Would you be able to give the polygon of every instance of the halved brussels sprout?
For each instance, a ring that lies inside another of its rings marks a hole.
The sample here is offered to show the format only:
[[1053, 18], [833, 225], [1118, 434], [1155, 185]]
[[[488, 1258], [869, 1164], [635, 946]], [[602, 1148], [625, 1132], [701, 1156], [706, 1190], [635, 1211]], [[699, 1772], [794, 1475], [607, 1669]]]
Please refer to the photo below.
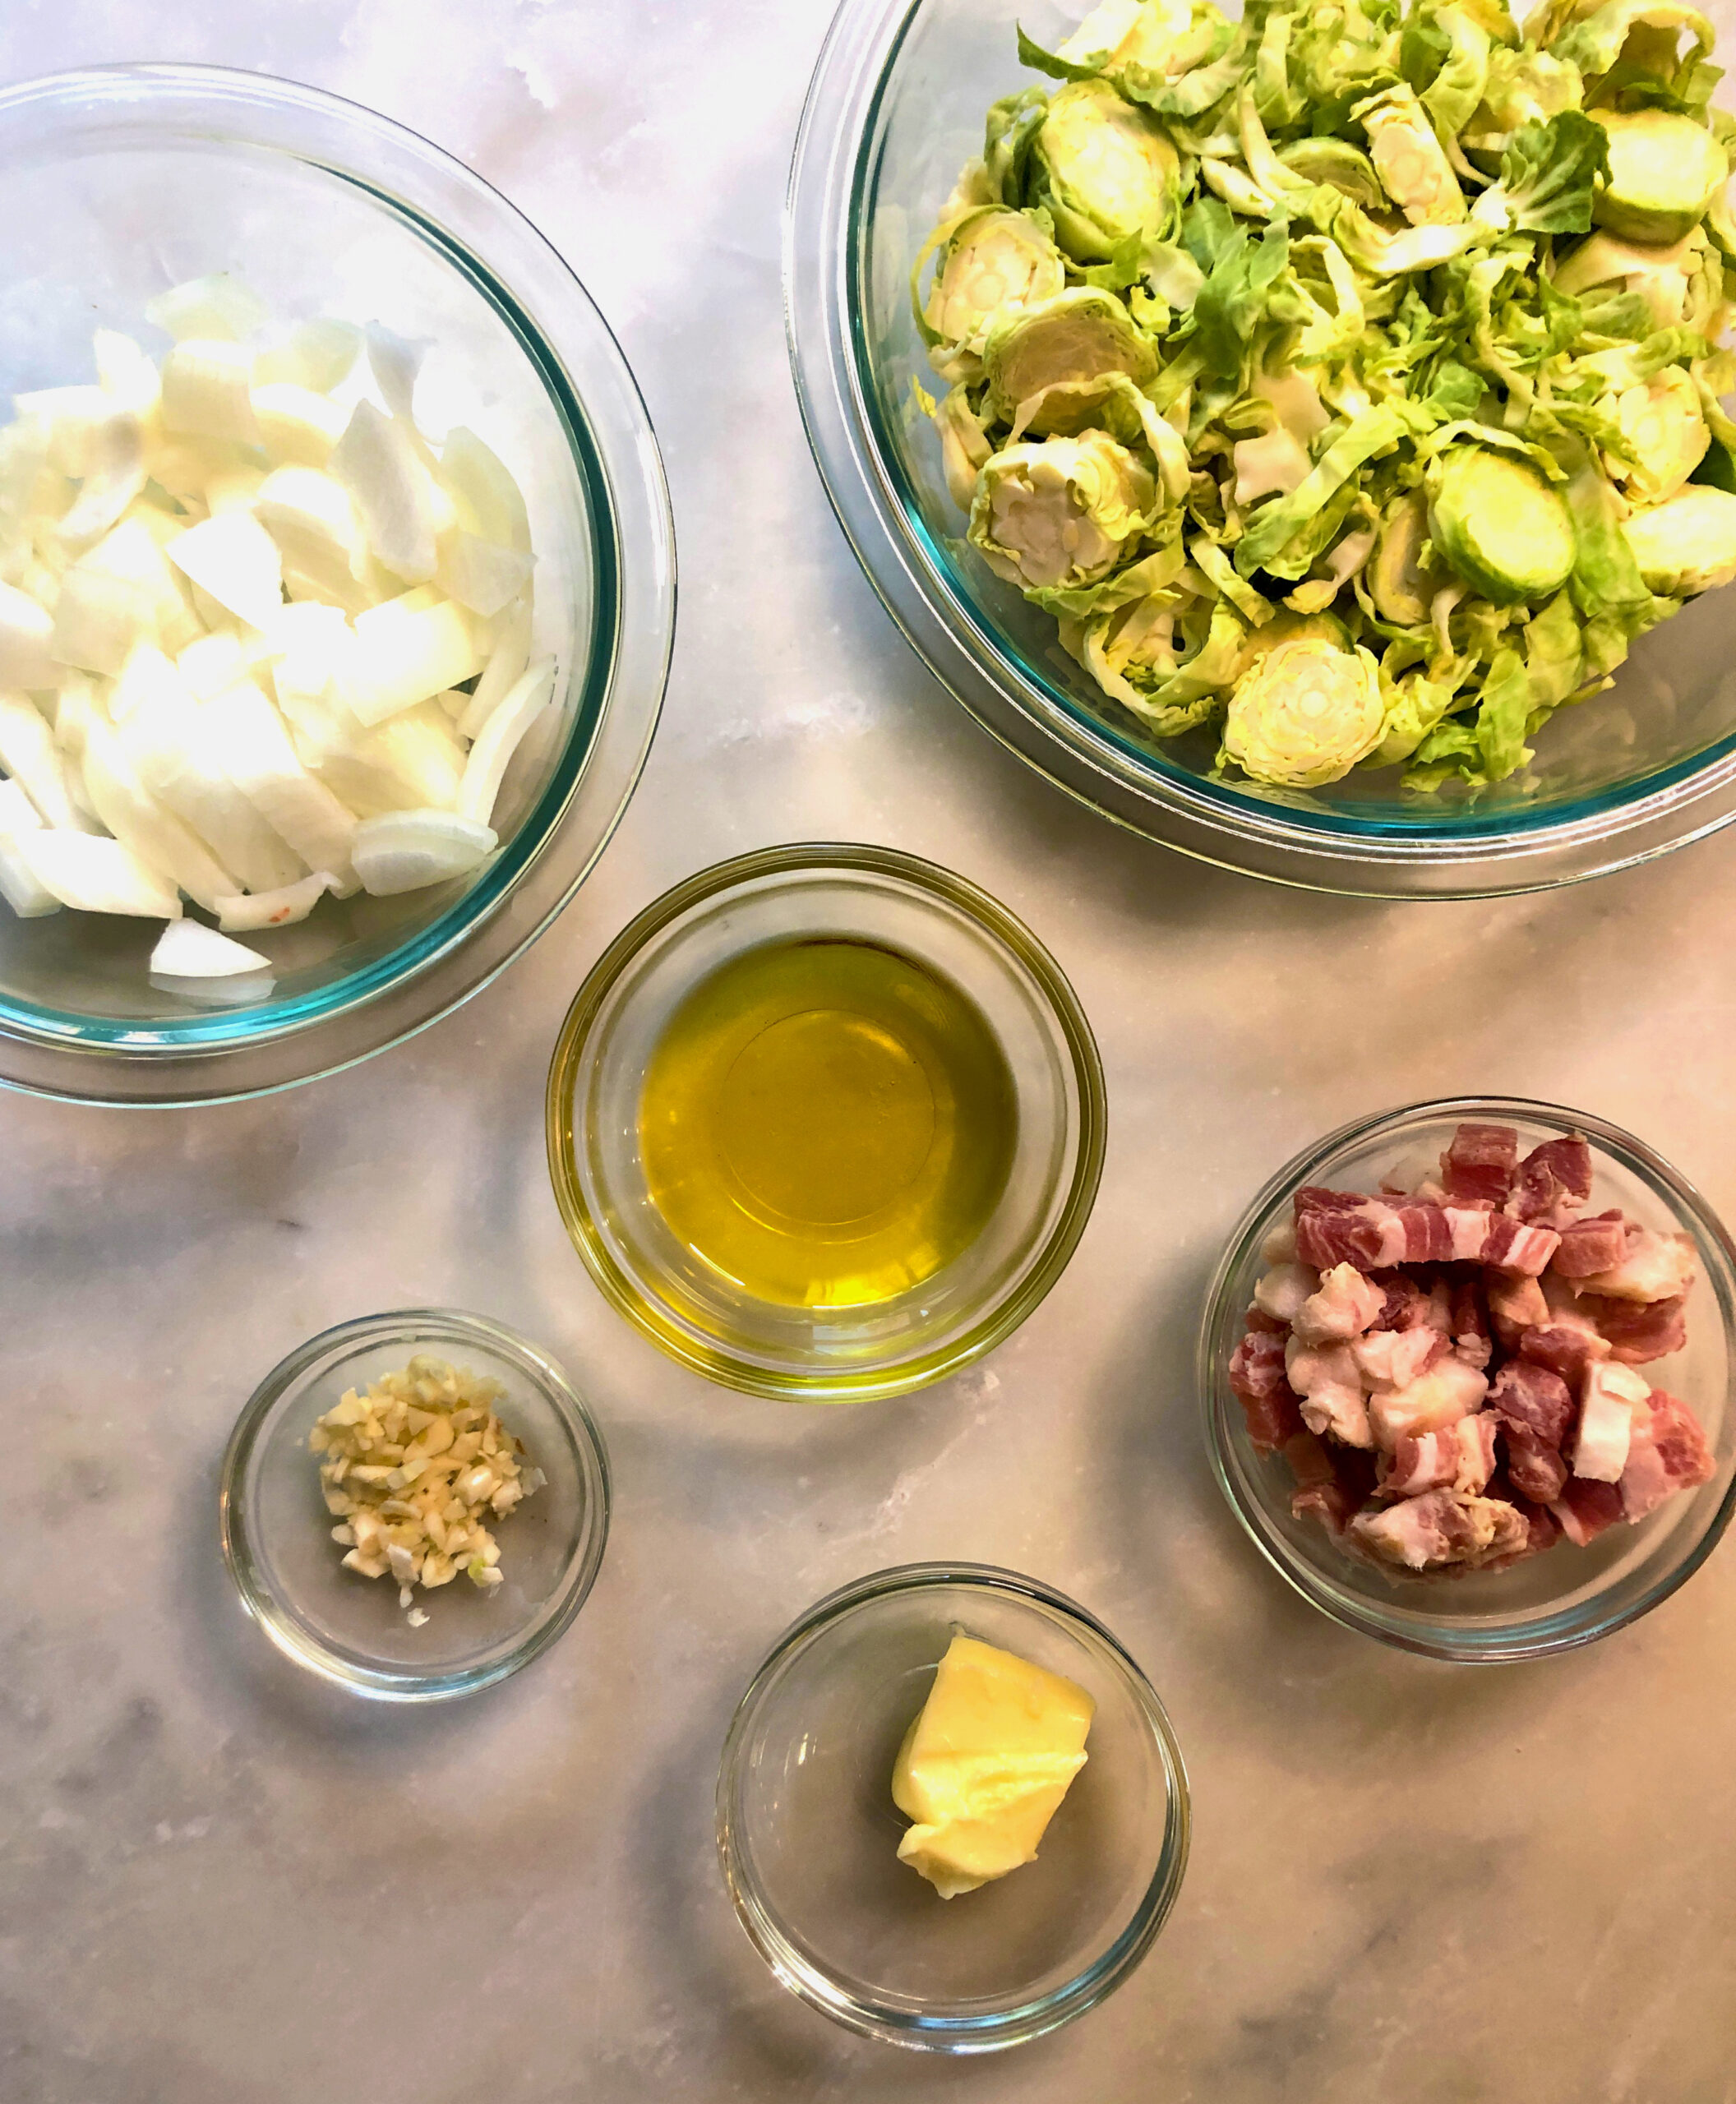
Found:
[[1074, 65], [1114, 75], [1124, 73], [1137, 81], [1173, 79], [1216, 56], [1229, 37], [1229, 27], [1216, 7], [1194, 5], [1193, 0], [1104, 0], [1058, 48], [1056, 56]]
[[1385, 710], [1377, 661], [1364, 648], [1348, 648], [1327, 635], [1287, 637], [1262, 654], [1241, 674], [1230, 696], [1224, 733], [1225, 754], [1254, 780], [1292, 787], [1317, 787], [1343, 778], [1381, 740]]
[[1077, 437], [1055, 437], [1010, 445], [992, 457], [981, 471], [967, 535], [999, 575], [1022, 587], [1039, 588], [1087, 584], [1106, 575], [1154, 519], [1157, 499], [1154, 478], [1134, 455], [1105, 433], [1092, 431]]
[[1322, 611], [1304, 615], [1281, 611], [1263, 625], [1251, 631], [1241, 648], [1240, 670], [1244, 674], [1280, 644], [1305, 640], [1323, 643], [1337, 650], [1348, 650], [1350, 638], [1343, 621], [1332, 613]]
[[1449, 226], [1466, 219], [1468, 207], [1455, 173], [1428, 115], [1410, 86], [1401, 85], [1357, 104], [1352, 113], [1364, 128], [1374, 165], [1386, 193], [1413, 225]]
[[1419, 628], [1430, 619], [1434, 598], [1450, 581], [1436, 564], [1422, 560], [1429, 533], [1427, 501], [1421, 491], [1413, 491], [1394, 505], [1385, 519], [1372, 561], [1364, 576], [1369, 593], [1382, 617], [1398, 626]]
[[1118, 243], [1138, 233], [1163, 234], [1177, 211], [1180, 164], [1175, 147], [1157, 124], [1102, 79], [1071, 82], [1054, 95], [1032, 151], [1041, 170], [1037, 199], [1051, 211], [1060, 245], [1081, 263], [1110, 260]]
[[1277, 149], [1278, 160], [1309, 183], [1328, 186], [1367, 210], [1385, 211], [1391, 204], [1370, 157], [1349, 142], [1332, 138], [1304, 137]]
[[1065, 286], [1065, 261], [1046, 232], [1028, 215], [996, 205], [971, 213], [955, 225], [943, 247], [924, 311], [924, 319], [942, 344], [980, 354], [991, 325], [1007, 311], [1016, 311], [1059, 294]]
[[990, 385], [990, 406], [998, 418], [1013, 426], [1015, 437], [1027, 429], [1039, 435], [1075, 431], [1092, 420], [1105, 396], [1104, 381], [1122, 374], [1138, 385], [1152, 378], [1157, 366], [1157, 351], [1117, 297], [1088, 288], [1074, 288], [1034, 306], [1005, 312], [992, 326], [983, 349], [984, 368]]
[[1722, 489], [1692, 484], [1657, 506], [1633, 514], [1623, 528], [1646, 586], [1654, 592], [1673, 598], [1698, 594], [1736, 579], [1736, 497]]
[[951, 498], [961, 509], [968, 510], [974, 499], [978, 474], [994, 452], [981, 421], [971, 406], [967, 389], [962, 385], [953, 387], [933, 411], [932, 418], [941, 442], [944, 470]]
[[1607, 186], [1593, 201], [1593, 219], [1596, 224], [1639, 242], [1669, 244], [1683, 238], [1696, 225], [1729, 178], [1725, 152], [1709, 130], [1692, 117], [1655, 107], [1626, 112], [1603, 109], [1590, 113], [1609, 134], [1609, 177]]
[[1435, 553], [1479, 593], [1498, 606], [1543, 599], [1560, 588], [1573, 569], [1577, 545], [1572, 519], [1563, 498], [1531, 463], [1512, 453], [1471, 445], [1452, 447], [1430, 465], [1429, 528]]
[[1624, 484], [1631, 497], [1646, 505], [1660, 503], [1672, 496], [1686, 482], [1706, 452], [1711, 437], [1697, 388], [1690, 374], [1680, 367], [1662, 367], [1646, 381], [1626, 390], [1614, 402], [1615, 418], [1632, 457], [1631, 462], [1611, 459], [1608, 464], [1610, 474]]
[[1672, 327], [1683, 321], [1690, 282], [1701, 266], [1700, 237], [1692, 234], [1670, 244], [1636, 243], [1602, 228], [1591, 233], [1554, 272], [1553, 283], [1558, 292], [1574, 297], [1600, 286], [1617, 284], [1645, 298], [1659, 328]]

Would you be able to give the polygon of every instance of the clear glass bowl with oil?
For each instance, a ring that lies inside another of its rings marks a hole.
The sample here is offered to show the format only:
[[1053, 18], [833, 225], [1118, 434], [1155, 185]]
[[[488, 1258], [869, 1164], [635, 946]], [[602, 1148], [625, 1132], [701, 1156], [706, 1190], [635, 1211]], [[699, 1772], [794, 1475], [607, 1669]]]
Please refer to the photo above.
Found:
[[948, 870], [888, 849], [802, 844], [762, 851], [700, 872], [656, 901], [618, 937], [579, 989], [556, 1046], [547, 1096], [547, 1149], [556, 1199], [579, 1253], [613, 1304], [671, 1355], [721, 1383], [750, 1392], [816, 1401], [849, 1401], [902, 1393], [943, 1377], [986, 1354], [1024, 1320], [1061, 1273], [1087, 1220], [1101, 1171], [1106, 1115], [1101, 1068], [1083, 1011], [1056, 964], [1027, 929], [986, 895]]

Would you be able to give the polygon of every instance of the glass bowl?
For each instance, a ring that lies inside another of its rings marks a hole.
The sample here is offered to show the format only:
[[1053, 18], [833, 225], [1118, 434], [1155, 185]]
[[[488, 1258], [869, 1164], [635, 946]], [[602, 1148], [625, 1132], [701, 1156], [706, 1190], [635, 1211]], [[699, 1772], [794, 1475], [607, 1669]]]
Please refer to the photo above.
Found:
[[505, 845], [474, 877], [396, 897], [324, 900], [307, 921], [247, 939], [271, 956], [277, 983], [263, 1004], [217, 1013], [151, 988], [146, 965], [159, 923], [64, 912], [25, 921], [0, 908], [0, 1080], [48, 1094], [114, 1103], [187, 1103], [258, 1093], [347, 1065], [426, 1025], [472, 994], [523, 950], [562, 908], [603, 849], [635, 783], [660, 707], [672, 630], [672, 535], [656, 444], [631, 377], [606, 325], [559, 256], [505, 200], [456, 161], [398, 125], [326, 94], [259, 76], [194, 67], [129, 66], [59, 75], [0, 93], [0, 393], [84, 380], [95, 325], [139, 335], [159, 353], [168, 341], [143, 323], [144, 302], [176, 281], [225, 268], [242, 272], [281, 321], [330, 312], [432, 341], [418, 400], [432, 428], [469, 422], [500, 453], [524, 490], [536, 551], [537, 646], [561, 667], [547, 732], [515, 758], [496, 822]]
[[[548, 1156], [558, 1206], [579, 1254], [613, 1305], [672, 1357], [727, 1387], [816, 1403], [852, 1401], [900, 1394], [946, 1377], [995, 1348], [1033, 1310], [1064, 1269], [1090, 1214], [1103, 1165], [1106, 1108], [1101, 1065], [1085, 1015], [1055, 962], [1021, 924], [986, 894], [949, 872], [902, 853], [870, 847], [802, 844], [760, 851], [701, 871], [656, 901], [617, 937], [579, 990], [557, 1041], [546, 1093]], [[676, 1006], [701, 977], [751, 947], [783, 939], [854, 936], [912, 959], [971, 998], [997, 1040], [1011, 1073], [1019, 1120], [1015, 1160], [998, 1204], [972, 1245], [918, 1286], [859, 1308], [785, 1306], [759, 1299], [677, 1239], [653, 1202], [639, 1145], [639, 1098], [648, 1059]]]
[[1372, 896], [1466, 896], [1535, 889], [1636, 863], [1711, 832], [1736, 813], [1736, 593], [1711, 593], [1641, 641], [1610, 693], [1560, 713], [1539, 733], [1532, 767], [1475, 804], [1402, 797], [1392, 768], [1310, 793], [1210, 781], [1216, 735], [1154, 742], [1060, 650], [1054, 623], [992, 573], [963, 540], [964, 519], [946, 493], [938, 441], [912, 392], [935, 381], [911, 314], [911, 270], [965, 160], [979, 154], [989, 104], [1013, 90], [1050, 85], [1018, 63], [1015, 21], [1051, 49], [1087, 11], [1085, 0], [843, 0], [815, 74], [795, 152], [786, 222], [786, 301], [796, 384], [813, 451], [839, 519], [885, 607], [931, 669], [987, 730], [1071, 795], [1133, 830], [1212, 863], [1311, 888]]
[[[1189, 1845], [1189, 1797], [1180, 1753], [1161, 1704], [1138, 1668], [1108, 1631], [1078, 1604], [1032, 1580], [989, 1566], [964, 1563], [907, 1566], [867, 1577], [822, 1599], [781, 1638], [741, 1698], [726, 1741], [717, 1794], [718, 1846], [732, 1899], [749, 1936], [785, 1987], [847, 2028], [893, 2044], [952, 2053], [988, 2052], [1037, 2037], [1093, 2008], [1129, 1977], [1156, 1940], [1181, 1886]], [[893, 1804], [889, 1780], [905, 1731], [926, 1700], [939, 1659], [961, 1631], [1079, 1683], [1097, 1703], [1085, 1762], [1046, 1833], [1035, 1862], [948, 1902], [896, 1856], [906, 1822]]]
[[[1540, 1657], [1591, 1642], [1636, 1620], [1683, 1585], [1716, 1547], [1736, 1503], [1736, 1244], [1694, 1187], [1641, 1141], [1605, 1121], [1577, 1110], [1522, 1100], [1455, 1098], [1392, 1110], [1344, 1126], [1294, 1159], [1260, 1192], [1230, 1241], [1209, 1294], [1199, 1345], [1198, 1374], [1214, 1471], [1232, 1509], [1258, 1548], [1301, 1594], [1339, 1623], [1406, 1650], [1448, 1660], [1500, 1662]], [[1352, 1561], [1317, 1520], [1291, 1516], [1291, 1474], [1282, 1457], [1257, 1455], [1227, 1377], [1270, 1230], [1290, 1217], [1291, 1193], [1304, 1184], [1374, 1192], [1385, 1177], [1409, 1187], [1437, 1160], [1461, 1119], [1517, 1126], [1522, 1154], [1541, 1141], [1577, 1131], [1591, 1142], [1596, 1174], [1591, 1211], [1616, 1205], [1645, 1225], [1692, 1235], [1704, 1276], [1689, 1300], [1686, 1349], [1641, 1369], [1652, 1383], [1681, 1396], [1696, 1412], [1716, 1458], [1716, 1474], [1704, 1487], [1676, 1493], [1641, 1524], [1614, 1525], [1584, 1549], [1563, 1542], [1505, 1571], [1410, 1577]]]
[[[328, 1330], [299, 1347], [268, 1374], [239, 1416], [223, 1460], [219, 1506], [223, 1555], [245, 1609], [284, 1655], [321, 1677], [367, 1696], [402, 1702], [430, 1701], [474, 1692], [513, 1674], [552, 1643], [577, 1616], [601, 1566], [610, 1520], [610, 1476], [606, 1447], [595, 1420], [556, 1363], [501, 1324], [455, 1310], [408, 1309], [358, 1318]], [[486, 1592], [462, 1580], [414, 1596], [426, 1623], [411, 1626], [390, 1578], [372, 1580], [344, 1569], [307, 1437], [316, 1421], [353, 1387], [366, 1387], [425, 1352], [502, 1384], [499, 1416], [547, 1481], [496, 1526], [504, 1583]]]

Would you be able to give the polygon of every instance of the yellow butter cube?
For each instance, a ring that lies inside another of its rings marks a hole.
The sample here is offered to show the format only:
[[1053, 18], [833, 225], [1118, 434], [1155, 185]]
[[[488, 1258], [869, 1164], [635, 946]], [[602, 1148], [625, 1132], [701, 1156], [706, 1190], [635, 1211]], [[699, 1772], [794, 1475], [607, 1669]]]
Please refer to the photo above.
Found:
[[900, 1843], [898, 1854], [949, 1899], [1032, 1861], [1046, 1829], [1086, 1758], [1085, 1745], [1096, 1707], [1092, 1698], [1073, 1682], [976, 1639], [956, 1636], [940, 1663], [928, 1700], [907, 1733], [894, 1767], [891, 1793], [898, 1808], [914, 1822]]

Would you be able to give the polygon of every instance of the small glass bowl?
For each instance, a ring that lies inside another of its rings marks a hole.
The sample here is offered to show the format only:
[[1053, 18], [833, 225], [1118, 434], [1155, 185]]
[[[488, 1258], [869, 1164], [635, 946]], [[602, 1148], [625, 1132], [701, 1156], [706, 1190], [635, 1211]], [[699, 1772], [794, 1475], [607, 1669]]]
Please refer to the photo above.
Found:
[[[405, 1309], [358, 1318], [328, 1330], [302, 1345], [272, 1370], [243, 1409], [225, 1451], [219, 1496], [223, 1554], [245, 1609], [287, 1657], [326, 1679], [368, 1696], [400, 1702], [428, 1701], [475, 1692], [516, 1672], [554, 1641], [576, 1617], [600, 1568], [608, 1530], [611, 1485], [606, 1446], [591, 1414], [555, 1362], [498, 1322], [455, 1310]], [[462, 1579], [414, 1598], [428, 1620], [413, 1627], [390, 1579], [369, 1580], [343, 1568], [307, 1437], [316, 1420], [349, 1390], [402, 1369], [417, 1353], [427, 1353], [501, 1383], [501, 1418], [547, 1480], [498, 1527], [504, 1584], [486, 1593]]]
[[[849, 2029], [893, 2044], [955, 2054], [995, 2051], [1039, 2037], [1093, 2008], [1131, 1974], [1158, 1935], [1180, 1887], [1189, 1847], [1189, 1797], [1181, 1756], [1163, 1706], [1138, 1668], [1107, 1631], [1078, 1604], [1032, 1580], [990, 1566], [963, 1563], [907, 1566], [870, 1576], [822, 1599], [781, 1638], [741, 1700], [724, 1746], [717, 1799], [718, 1846], [732, 1901], [750, 1940], [786, 1988]], [[1077, 1682], [1097, 1702], [1084, 1764], [1047, 1830], [1034, 1863], [947, 1902], [896, 1855], [907, 1823], [893, 1804], [889, 1779], [905, 1731], [926, 1700], [940, 1656], [961, 1631]]]
[[[1101, 1175], [1106, 1107], [1101, 1065], [1087, 1020], [1060, 970], [1024, 926], [985, 893], [945, 870], [891, 850], [806, 843], [762, 851], [709, 868], [666, 893], [626, 928], [593, 969], [573, 1002], [556, 1048], [546, 1093], [548, 1156], [557, 1203], [579, 1254], [613, 1305], [672, 1356], [723, 1384], [749, 1392], [820, 1403], [899, 1395], [949, 1375], [995, 1348], [1034, 1309], [1064, 1270], [1087, 1219]], [[649, 1056], [675, 1008], [699, 979], [755, 944], [819, 935], [856, 937], [902, 953], [949, 979], [974, 1000], [999, 1040], [1015, 1083], [1019, 1130], [1014, 1165], [999, 1205], [971, 1248], [916, 1287], [859, 1309], [779, 1306], [752, 1297], [676, 1239], [652, 1200], [638, 1146], [639, 1097]]]
[[[1298, 1156], [1265, 1186], [1233, 1236], [1211, 1290], [1200, 1338], [1198, 1373], [1214, 1472], [1238, 1519], [1264, 1555], [1301, 1594], [1339, 1623], [1406, 1650], [1447, 1660], [1498, 1663], [1538, 1658], [1591, 1643], [1637, 1619], [1683, 1585], [1716, 1547], [1736, 1504], [1736, 1244], [1695, 1188], [1641, 1141], [1604, 1120], [1576, 1110], [1524, 1100], [1462, 1098], [1432, 1101], [1352, 1122]], [[1256, 1454], [1227, 1372], [1263, 1264], [1261, 1243], [1290, 1214], [1292, 1193], [1304, 1184], [1374, 1192], [1385, 1179], [1409, 1187], [1435, 1165], [1461, 1119], [1516, 1126], [1522, 1153], [1542, 1141], [1577, 1131], [1591, 1142], [1596, 1172], [1591, 1210], [1618, 1206], [1643, 1225], [1692, 1235], [1704, 1275], [1689, 1301], [1686, 1350], [1641, 1369], [1652, 1384], [1682, 1396], [1698, 1417], [1717, 1460], [1716, 1474], [1706, 1486], [1674, 1496], [1640, 1525], [1613, 1526], [1585, 1549], [1564, 1542], [1504, 1571], [1413, 1577], [1351, 1559], [1316, 1520], [1291, 1516], [1291, 1474], [1283, 1458]]]

